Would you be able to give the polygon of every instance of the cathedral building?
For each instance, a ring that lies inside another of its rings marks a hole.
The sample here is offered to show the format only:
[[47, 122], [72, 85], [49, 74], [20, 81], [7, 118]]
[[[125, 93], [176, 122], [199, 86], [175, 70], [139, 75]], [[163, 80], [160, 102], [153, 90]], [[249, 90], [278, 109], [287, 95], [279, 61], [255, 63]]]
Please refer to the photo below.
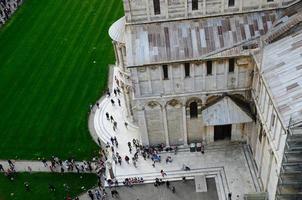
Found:
[[139, 128], [143, 145], [188, 146], [198, 143], [207, 144], [222, 140], [238, 141], [249, 144], [257, 170], [257, 175], [263, 191], [267, 192], [269, 199], [289, 199], [302, 198], [302, 47], [302, 2], [298, 0], [123, 0], [125, 16], [114, 23], [109, 30], [109, 34], [112, 39], [116, 58], [116, 64], [119, 68], [119, 80], [124, 92], [128, 116]]

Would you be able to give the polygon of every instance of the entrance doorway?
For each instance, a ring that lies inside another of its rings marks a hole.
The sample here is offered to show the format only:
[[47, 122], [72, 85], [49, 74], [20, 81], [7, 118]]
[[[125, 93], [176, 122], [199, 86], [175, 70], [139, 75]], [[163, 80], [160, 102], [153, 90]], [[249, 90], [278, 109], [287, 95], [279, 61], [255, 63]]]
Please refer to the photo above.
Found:
[[231, 139], [231, 135], [232, 125], [230, 124], [226, 125], [222, 125], [214, 126], [214, 141], [220, 140], [224, 140], [226, 139], [230, 140]]

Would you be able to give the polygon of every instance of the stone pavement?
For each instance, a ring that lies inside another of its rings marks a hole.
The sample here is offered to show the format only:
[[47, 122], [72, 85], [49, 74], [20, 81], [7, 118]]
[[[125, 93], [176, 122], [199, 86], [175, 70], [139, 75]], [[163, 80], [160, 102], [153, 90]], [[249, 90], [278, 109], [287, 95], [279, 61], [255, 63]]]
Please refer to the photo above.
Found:
[[[224, 188], [223, 191], [218, 192], [224, 193], [221, 198], [225, 199], [228, 192], [232, 192], [234, 196], [238, 195], [238, 199], [243, 199], [243, 194], [257, 191], [259, 187], [253, 170], [253, 166], [250, 160], [249, 152], [244, 149], [242, 144], [221, 141], [206, 146], [205, 154], [203, 155], [199, 152], [192, 153], [187, 150], [180, 152], [176, 155], [172, 153], [162, 153], [162, 163], [156, 163], [154, 168], [150, 159], [144, 160], [140, 156], [136, 169], [132, 163], [128, 164], [123, 160], [122, 166], [115, 165], [110, 155], [109, 158], [113, 164], [114, 173], [118, 180], [122, 181], [125, 177], [143, 177], [147, 181], [152, 180], [156, 177], [160, 177], [160, 170], [164, 170], [167, 174], [167, 179], [173, 171], [173, 178], [177, 178], [177, 173], [179, 174], [178, 178], [184, 175], [181, 169], [184, 163], [192, 169], [202, 169], [204, 174], [205, 174], [213, 168], [223, 168], [223, 173], [225, 177], [226, 183], [223, 184]], [[130, 158], [134, 155], [129, 154], [127, 142], [132, 141], [132, 138], [139, 139], [139, 129], [128, 121], [124, 104], [123, 94], [115, 96], [112, 93], [110, 97], [103, 98], [100, 102], [100, 108], [94, 110], [94, 128], [99, 138], [105, 143], [110, 142], [110, 137], [116, 136], [120, 146], [114, 151], [118, 151], [123, 159], [127, 154]], [[113, 124], [107, 120], [105, 114], [107, 112], [113, 116], [114, 120], [118, 123], [117, 130], [113, 132]], [[165, 161], [166, 156], [171, 156], [174, 162], [166, 164]], [[117, 68], [114, 68], [113, 76], [119, 77]], [[126, 120], [129, 125], [127, 129], [123, 124]], [[117, 100], [119, 98], [122, 105], [118, 107]], [[117, 87], [115, 82], [112, 83], [112, 89]], [[116, 102], [113, 106], [110, 101], [112, 99]]]

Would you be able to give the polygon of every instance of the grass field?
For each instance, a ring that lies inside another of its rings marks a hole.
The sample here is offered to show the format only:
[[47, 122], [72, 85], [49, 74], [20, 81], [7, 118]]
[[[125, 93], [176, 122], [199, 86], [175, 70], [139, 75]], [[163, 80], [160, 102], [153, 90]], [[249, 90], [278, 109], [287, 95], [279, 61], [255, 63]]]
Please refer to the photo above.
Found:
[[[96, 175], [92, 174], [85, 174], [81, 175], [75, 174], [53, 174], [37, 173], [31, 174], [25, 173], [21, 173], [17, 174], [14, 181], [9, 180], [8, 178], [0, 174], [0, 199], [3, 200], [55, 200], [64, 199], [68, 194], [73, 197], [74, 197], [86, 191], [80, 188], [84, 186], [86, 190], [90, 188], [97, 184], [97, 179]], [[51, 192], [49, 191], [48, 184], [54, 185], [56, 192]], [[25, 190], [24, 182], [28, 182], [30, 186], [30, 191]], [[65, 183], [67, 187], [64, 186]]]
[[54, 155], [63, 157], [74, 156], [78, 159], [90, 158], [97, 149], [89, 134], [87, 126], [87, 114], [89, 105], [97, 100], [106, 86], [107, 80], [108, 64], [114, 63], [114, 54], [111, 41], [107, 33], [111, 24], [123, 15], [122, 0], [26, 0], [10, 21], [0, 29], [0, 158], [35, 159], [39, 157], [47, 157]]

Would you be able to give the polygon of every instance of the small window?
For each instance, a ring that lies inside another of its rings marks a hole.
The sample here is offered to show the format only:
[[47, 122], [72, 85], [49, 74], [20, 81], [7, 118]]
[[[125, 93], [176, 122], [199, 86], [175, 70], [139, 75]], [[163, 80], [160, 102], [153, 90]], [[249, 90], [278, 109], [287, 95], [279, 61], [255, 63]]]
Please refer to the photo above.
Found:
[[229, 59], [229, 71], [230, 73], [234, 72], [235, 64], [235, 60], [236, 59], [233, 58]]
[[212, 61], [207, 61], [206, 63], [207, 71], [207, 75], [212, 75]]
[[229, 0], [228, 2], [228, 6], [231, 7], [235, 6], [235, 0]]
[[168, 79], [168, 66], [167, 65], [163, 65], [162, 67], [163, 71], [163, 75], [164, 79]]
[[185, 77], [190, 77], [190, 63], [186, 63], [184, 64], [185, 72]]
[[261, 144], [262, 140], [262, 127], [261, 127], [259, 135], [259, 141]]
[[190, 104], [190, 118], [197, 118], [198, 116], [198, 107], [197, 102], [193, 102], [191, 103]]
[[160, 13], [160, 0], [153, 0], [154, 9], [154, 13], [155, 15], [159, 15]]
[[271, 127], [274, 127], [275, 123], [275, 118], [276, 118], [275, 114], [272, 114], [272, 115], [271, 119], [272, 117], [271, 121], [272, 119], [271, 123]]
[[192, 0], [192, 10], [198, 10], [198, 0]]

